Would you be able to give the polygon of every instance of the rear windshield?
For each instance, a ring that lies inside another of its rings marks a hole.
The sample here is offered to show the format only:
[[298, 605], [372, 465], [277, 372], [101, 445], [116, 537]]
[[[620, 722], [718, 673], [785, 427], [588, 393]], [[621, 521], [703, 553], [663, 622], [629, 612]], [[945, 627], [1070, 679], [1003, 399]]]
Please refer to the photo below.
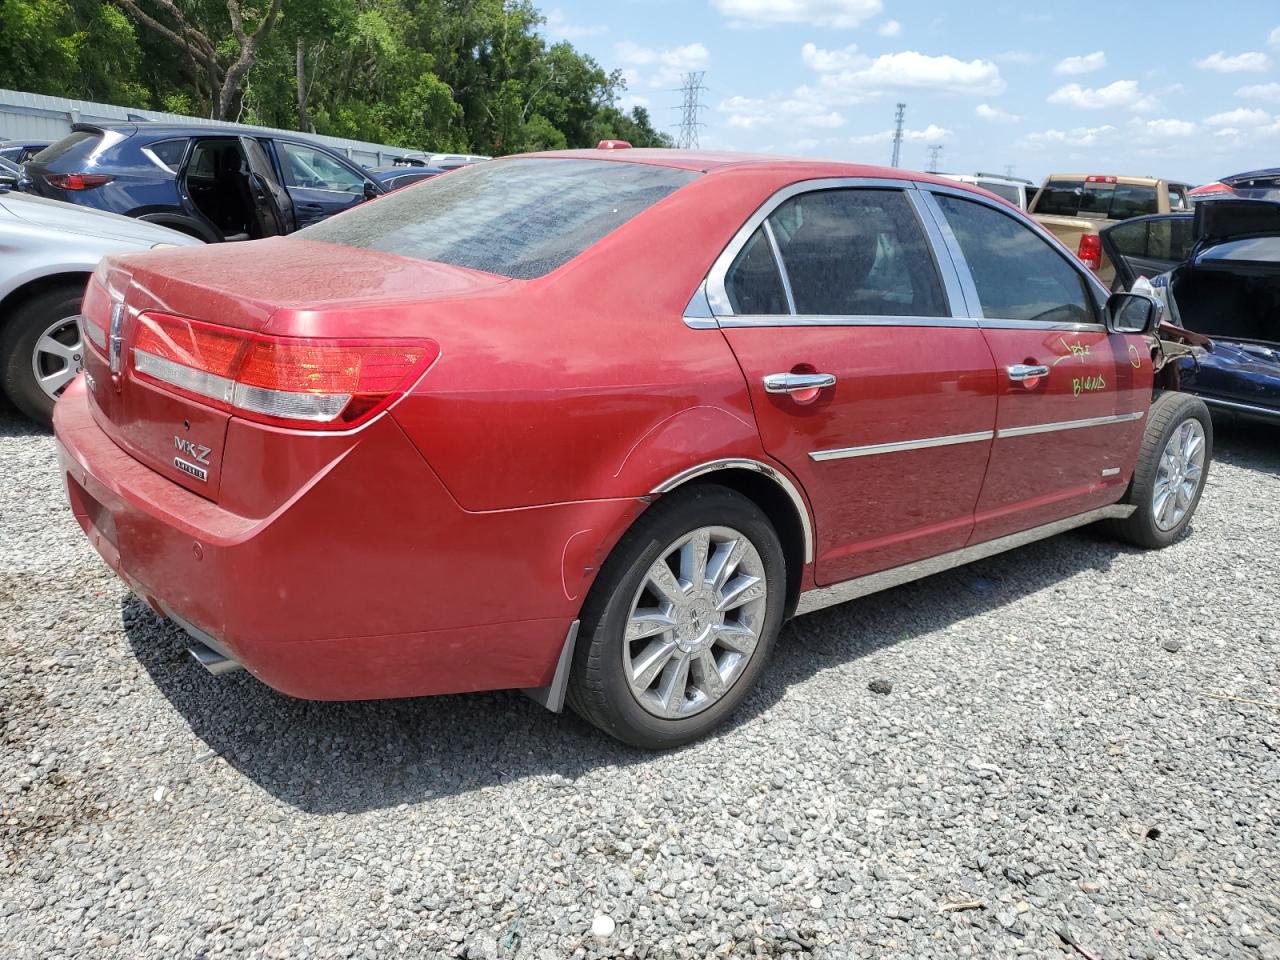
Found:
[[529, 158], [475, 164], [438, 177], [411, 190], [400, 191], [299, 232], [301, 238], [376, 250], [523, 279], [540, 277], [560, 267], [624, 223], [698, 176], [695, 172], [637, 163], [570, 159]]
[[1155, 185], [1120, 184], [1079, 180], [1049, 180], [1040, 192], [1034, 204], [1033, 212], [1037, 214], [1119, 220], [1158, 213], [1158, 193]]
[[[46, 164], [56, 161], [76, 148], [86, 144], [86, 140], [95, 142], [103, 135], [98, 131], [75, 131], [62, 139], [50, 145], [33, 157], [31, 162]], [[90, 150], [93, 144], [87, 144]]]

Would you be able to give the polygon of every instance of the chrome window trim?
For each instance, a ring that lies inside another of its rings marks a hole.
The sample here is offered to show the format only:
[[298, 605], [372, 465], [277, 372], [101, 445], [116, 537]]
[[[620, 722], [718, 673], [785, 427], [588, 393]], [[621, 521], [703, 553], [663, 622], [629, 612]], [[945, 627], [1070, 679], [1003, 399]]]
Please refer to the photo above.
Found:
[[[1006, 216], [1029, 229], [1043, 239], [1085, 283], [1086, 289], [1094, 292], [1093, 304], [1095, 316], [1101, 317], [1101, 307], [1097, 296], [1101, 292], [1103, 303], [1108, 295], [1100, 280], [1084, 267], [1059, 239], [1033, 218], [1029, 212], [1019, 210], [1003, 202], [962, 189], [940, 184], [919, 184], [919, 191], [925, 195], [940, 224], [945, 226], [945, 234], [948, 238], [948, 246], [966, 291], [966, 297], [972, 294], [969, 315], [979, 319], [985, 319], [967, 262], [942, 209], [936, 200], [936, 195], [944, 195], [980, 204]], [[1033, 328], [1052, 329], [1047, 325], [1040, 325]], [[1034, 325], [1038, 321], [1019, 321]], [[1099, 321], [1094, 326], [1105, 328]]]
[[[724, 283], [728, 270], [752, 235], [782, 204], [796, 196], [808, 193], [840, 189], [897, 189], [909, 194], [917, 188], [916, 180], [905, 177], [901, 179], [870, 177], [819, 178], [795, 182], [781, 188], [769, 196], [743, 224], [713, 263], [705, 281], [708, 300], [716, 318], [732, 317], [736, 315], [729, 303]], [[946, 283], [944, 265], [939, 261], [937, 251], [932, 251], [941, 282]], [[921, 222], [922, 229], [928, 234], [927, 226]]]
[[1032, 320], [994, 319], [980, 318], [976, 322], [981, 329], [1012, 330], [1039, 330], [1061, 332], [1107, 332], [1104, 324], [1098, 323], [1063, 322], [1049, 322]]
[[703, 282], [694, 293], [684, 311], [683, 320], [686, 325], [693, 329], [717, 329], [717, 324], [706, 295], [706, 286]]
[[1123, 519], [1132, 515], [1137, 508], [1130, 505], [1115, 504], [975, 545], [883, 571], [802, 593], [794, 616], [799, 616], [939, 573], [1047, 538], [1104, 519]]
[[788, 271], [782, 257], [775, 233], [767, 217], [761, 225], [770, 248], [783, 288], [789, 314], [796, 315], [797, 311], [793, 292]]
[[802, 526], [805, 562], [812, 563], [814, 558], [814, 540], [812, 524], [807, 505], [797, 486], [787, 476], [777, 469], [757, 460], [746, 458], [724, 458], [693, 466], [674, 475], [652, 489], [649, 493], [657, 495], [667, 493], [695, 478], [724, 469], [743, 469], [762, 474], [778, 485], [792, 501]]
[[996, 431], [996, 440], [1054, 432], [1088, 428], [1131, 422], [1143, 419], [1146, 415], [1145, 410], [1127, 413], [1070, 421], [1061, 421], [1017, 427], [1002, 428]]
[[951, 229], [936, 209], [936, 202], [917, 186], [907, 192], [907, 196], [915, 211], [918, 220], [925, 232], [942, 280], [951, 317], [970, 317], [967, 299], [967, 293], [962, 282], [962, 273], [957, 266], [946, 236]]
[[815, 461], [821, 462], [910, 451], [956, 445], [992, 441], [995, 437], [995, 431], [980, 431], [971, 433], [868, 445], [810, 452], [808, 456]]
[[923, 327], [946, 328], [975, 328], [980, 324], [975, 319], [960, 317], [860, 316], [810, 315], [744, 315], [718, 318], [718, 325], [722, 328], [765, 327]]
[[[177, 176], [177, 171], [166, 163], [148, 146], [140, 149], [140, 152], [155, 165], [162, 170], [172, 175]], [[156, 141], [159, 142], [171, 142], [169, 141]], [[181, 138], [172, 138], [176, 140]]]

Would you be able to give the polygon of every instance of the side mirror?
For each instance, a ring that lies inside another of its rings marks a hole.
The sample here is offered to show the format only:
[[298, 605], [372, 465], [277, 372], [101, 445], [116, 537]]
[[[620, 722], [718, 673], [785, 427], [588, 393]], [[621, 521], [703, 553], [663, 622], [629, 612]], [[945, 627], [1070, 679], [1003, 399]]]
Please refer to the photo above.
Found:
[[371, 200], [381, 195], [382, 191], [371, 181], [365, 181], [363, 194], [366, 201]]
[[1105, 311], [1105, 324], [1108, 332], [1120, 334], [1144, 334], [1153, 331], [1159, 324], [1163, 311], [1163, 305], [1159, 300], [1142, 294], [1130, 293], [1115, 293], [1109, 297]]

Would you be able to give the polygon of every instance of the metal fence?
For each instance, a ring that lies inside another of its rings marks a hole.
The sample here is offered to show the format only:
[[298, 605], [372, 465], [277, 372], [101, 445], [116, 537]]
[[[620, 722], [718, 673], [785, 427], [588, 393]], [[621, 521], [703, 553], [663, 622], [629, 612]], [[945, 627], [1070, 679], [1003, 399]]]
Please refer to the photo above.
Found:
[[288, 133], [295, 137], [302, 136], [329, 146], [358, 163], [370, 167], [390, 165], [396, 158], [421, 149], [371, 143], [342, 138], [238, 124], [147, 110], [0, 89], [0, 138], [56, 141], [71, 132], [71, 124], [78, 122], [117, 122], [133, 120], [145, 120], [231, 127], [251, 133]]

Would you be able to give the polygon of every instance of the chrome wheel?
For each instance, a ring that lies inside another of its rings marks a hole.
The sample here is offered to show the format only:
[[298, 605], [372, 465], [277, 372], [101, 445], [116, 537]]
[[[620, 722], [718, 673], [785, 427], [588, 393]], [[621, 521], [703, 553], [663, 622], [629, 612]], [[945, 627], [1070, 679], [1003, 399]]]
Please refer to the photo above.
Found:
[[82, 342], [76, 317], [68, 317], [56, 321], [48, 326], [36, 341], [32, 356], [32, 368], [38, 386], [48, 397], [56, 399], [82, 370]]
[[740, 678], [757, 647], [765, 620], [768, 593], [763, 562], [755, 546], [741, 533], [725, 526], [699, 528], [667, 547], [649, 569], [632, 602], [623, 645], [624, 667], [630, 690], [644, 711], [664, 719], [678, 719], [697, 714], [720, 700]]
[[1152, 497], [1153, 516], [1159, 529], [1166, 531], [1173, 529], [1181, 522], [1194, 502], [1204, 471], [1206, 451], [1206, 439], [1203, 425], [1197, 419], [1187, 419], [1180, 424], [1169, 439], [1158, 463]]

